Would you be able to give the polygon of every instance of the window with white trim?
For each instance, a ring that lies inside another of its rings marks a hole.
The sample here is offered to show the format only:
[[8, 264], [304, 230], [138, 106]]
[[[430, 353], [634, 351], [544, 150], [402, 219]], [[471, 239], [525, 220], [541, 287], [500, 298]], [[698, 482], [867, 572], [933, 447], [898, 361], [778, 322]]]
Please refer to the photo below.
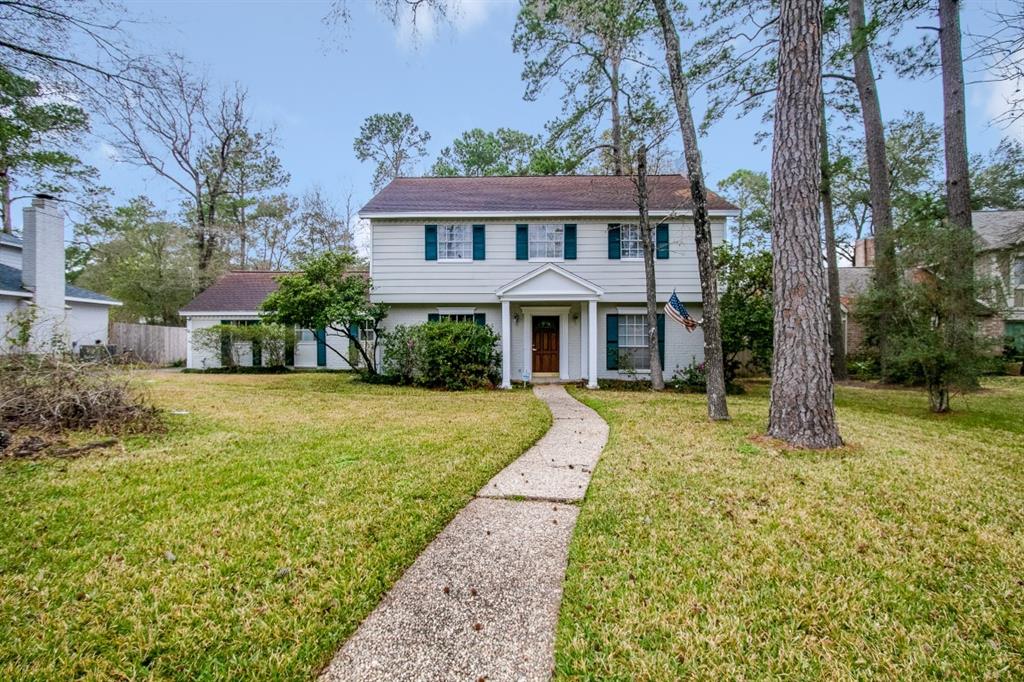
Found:
[[529, 260], [561, 260], [564, 256], [564, 224], [529, 224]]
[[639, 224], [622, 224], [620, 227], [620, 259], [643, 259], [643, 249], [640, 228]]
[[1011, 279], [1012, 285], [1016, 287], [1024, 287], [1024, 256], [1018, 256], [1013, 260]]
[[650, 370], [650, 356], [646, 328], [646, 316], [639, 314], [618, 314], [618, 341], [620, 369], [631, 370]]
[[440, 314], [439, 319], [443, 321], [464, 322], [475, 322], [474, 314], [470, 313], [466, 314], [456, 313], [458, 314]]
[[372, 322], [364, 322], [360, 324], [359, 331], [359, 337], [361, 342], [366, 343], [372, 343], [375, 341], [376, 335]]
[[472, 259], [472, 230], [470, 224], [442, 224], [437, 226], [438, 248], [438, 260], [445, 261], [459, 261]]
[[310, 342], [315, 341], [315, 335], [313, 331], [308, 329], [297, 329], [297, 341], [302, 342]]

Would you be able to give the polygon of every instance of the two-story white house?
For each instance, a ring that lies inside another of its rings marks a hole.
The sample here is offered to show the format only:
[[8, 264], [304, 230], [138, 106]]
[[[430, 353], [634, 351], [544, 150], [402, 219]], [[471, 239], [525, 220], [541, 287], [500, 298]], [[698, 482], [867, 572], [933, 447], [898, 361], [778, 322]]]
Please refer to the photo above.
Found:
[[[358, 214], [371, 225], [370, 273], [373, 299], [392, 306], [384, 328], [448, 318], [491, 325], [501, 337], [503, 387], [514, 381], [585, 380], [593, 388], [599, 379], [640, 377], [650, 368], [644, 324], [645, 277], [634, 183], [628, 176], [547, 176], [543, 177], [506, 177], [398, 178], [381, 190]], [[688, 180], [679, 175], [662, 175], [649, 178], [649, 212], [656, 227], [656, 275], [659, 310], [675, 290], [695, 319], [701, 318], [700, 287], [693, 232]], [[659, 329], [666, 376], [704, 357], [701, 330], [691, 333], [659, 314]], [[723, 242], [726, 218], [737, 209], [714, 193], [708, 195], [714, 245]]]
[[[585, 381], [594, 388], [600, 378], [629, 379], [643, 376], [650, 368], [645, 332], [645, 279], [634, 184], [628, 176], [547, 176], [543, 177], [398, 178], [385, 187], [360, 210], [360, 217], [369, 221], [372, 235], [369, 258], [373, 300], [391, 306], [383, 329], [449, 318], [490, 325], [501, 338], [503, 387], [515, 381]], [[677, 174], [650, 177], [650, 216], [655, 223], [657, 292], [660, 310], [674, 290], [696, 320], [702, 316], [688, 181]], [[188, 367], [220, 367], [216, 354], [192, 346], [192, 331], [220, 323], [242, 324], [260, 319], [259, 305], [276, 286], [279, 272], [230, 272], [182, 309], [190, 336]], [[661, 314], [658, 327], [666, 376], [704, 358], [702, 331], [690, 333]], [[346, 360], [327, 351], [327, 346], [346, 349], [342, 340], [320, 331], [300, 331], [290, 363], [297, 367], [347, 368]], [[725, 222], [737, 209], [712, 192], [708, 196], [714, 245], [724, 240]]]

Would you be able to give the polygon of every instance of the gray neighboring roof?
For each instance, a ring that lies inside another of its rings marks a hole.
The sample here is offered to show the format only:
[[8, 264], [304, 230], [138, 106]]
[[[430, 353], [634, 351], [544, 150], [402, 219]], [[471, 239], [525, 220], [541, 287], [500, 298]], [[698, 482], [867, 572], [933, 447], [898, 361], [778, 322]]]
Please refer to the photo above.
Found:
[[[553, 212], [558, 213], [584, 212], [590, 214], [603, 211], [611, 215], [631, 214], [637, 212], [633, 179], [627, 176], [501, 176], [494, 177], [403, 177], [394, 179], [371, 199], [359, 212], [367, 216], [395, 214], [426, 215], [475, 214], [483, 217], [494, 214]], [[688, 180], [680, 174], [650, 176], [648, 181], [651, 211], [691, 210], [692, 204]], [[713, 192], [707, 191], [708, 208], [712, 210], [736, 210], [735, 206]]]
[[839, 291], [841, 297], [851, 298], [865, 291], [869, 286], [874, 267], [838, 267], [839, 281]]
[[12, 246], [18, 248], [23, 248], [23, 241], [19, 238], [7, 233], [0, 232], [0, 244], [7, 246]]
[[[23, 292], [28, 293], [22, 286], [22, 271], [7, 265], [0, 264], [0, 290], [7, 291]], [[65, 290], [65, 298], [87, 299], [98, 303], [113, 304], [120, 304], [117, 300], [102, 294], [83, 288], [72, 285], [66, 283]]]
[[997, 211], [977, 211], [972, 213], [973, 228], [979, 239], [979, 252], [1008, 248], [1024, 243], [1024, 210], [999, 210]]

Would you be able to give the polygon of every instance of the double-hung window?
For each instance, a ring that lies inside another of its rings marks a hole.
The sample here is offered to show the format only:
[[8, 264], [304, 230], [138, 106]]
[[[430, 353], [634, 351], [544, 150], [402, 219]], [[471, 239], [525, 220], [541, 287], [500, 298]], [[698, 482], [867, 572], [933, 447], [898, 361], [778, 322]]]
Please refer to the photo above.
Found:
[[648, 342], [646, 331], [646, 316], [641, 314], [618, 314], [618, 342], [620, 370], [650, 370], [650, 358]]
[[473, 256], [472, 229], [470, 224], [442, 224], [437, 226], [438, 260], [443, 261], [460, 261], [471, 260]]
[[462, 322], [467, 322], [471, 323], [474, 322], [474, 313], [469, 313], [465, 314], [459, 313], [457, 314], [440, 314], [439, 319], [443, 321]]
[[564, 224], [529, 224], [529, 260], [562, 260], [564, 256]]
[[620, 227], [620, 259], [643, 259], [643, 249], [640, 228], [638, 224], [622, 224]]
[[297, 329], [297, 342], [312, 342], [316, 340], [315, 334], [313, 330], [307, 329]]

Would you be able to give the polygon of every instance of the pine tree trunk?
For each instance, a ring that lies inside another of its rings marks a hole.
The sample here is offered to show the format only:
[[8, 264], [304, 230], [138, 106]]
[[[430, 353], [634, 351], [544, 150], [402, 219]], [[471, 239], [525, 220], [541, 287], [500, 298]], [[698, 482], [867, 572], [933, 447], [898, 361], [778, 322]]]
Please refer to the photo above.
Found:
[[619, 73], [620, 67], [620, 59], [616, 54], [609, 58], [611, 70], [610, 95], [611, 123], [611, 130], [613, 150], [613, 174], [617, 176], [623, 175], [624, 169], [623, 157], [624, 153], [619, 99], [620, 93]]
[[[878, 289], [883, 292], [892, 292], [896, 285], [898, 275], [895, 263], [895, 250], [892, 233], [893, 225], [890, 177], [886, 154], [885, 132], [869, 50], [865, 26], [864, 0], [850, 0], [848, 5], [855, 80], [861, 107], [865, 138], [865, 149], [869, 174], [869, 183], [872, 220], [876, 248], [874, 278]], [[878, 347], [883, 373], [888, 355], [886, 335], [889, 324], [888, 316], [884, 307], [878, 326]]]
[[844, 332], [840, 297], [833, 203], [831, 184], [831, 165], [829, 156], [827, 124], [823, 100], [821, 118], [821, 200], [825, 241], [829, 305], [831, 361], [834, 380], [845, 380], [848, 376], [846, 364], [846, 342]]
[[959, 229], [959, 239], [949, 255], [955, 274], [949, 278], [951, 298], [950, 315], [945, 324], [947, 344], [959, 358], [970, 357], [974, 343], [975, 325], [974, 241], [970, 198], [963, 70], [959, 16], [959, 0], [939, 0], [940, 52], [942, 71], [947, 208], [949, 223]]
[[771, 173], [772, 180], [774, 349], [768, 434], [798, 447], [825, 448], [841, 446], [833, 405], [833, 385], [828, 338], [827, 284], [822, 261], [820, 234], [821, 105], [822, 0], [780, 0], [778, 79]]
[[717, 286], [717, 277], [712, 250], [712, 242], [701, 159], [694, 122], [682, 67], [678, 34], [666, 0], [653, 0], [660, 21], [665, 47], [665, 55], [677, 113], [681, 130], [693, 209], [694, 236], [702, 291], [704, 348], [707, 383], [707, 403], [709, 417], [713, 420], [729, 419], [725, 390], [725, 380]]
[[650, 375], [652, 390], [663, 390], [665, 386], [663, 371], [661, 366], [658, 334], [657, 301], [654, 251], [655, 247], [648, 210], [647, 167], [647, 147], [641, 144], [637, 152], [637, 203], [639, 208], [641, 237], [644, 256], [646, 295], [646, 325], [648, 342]]

